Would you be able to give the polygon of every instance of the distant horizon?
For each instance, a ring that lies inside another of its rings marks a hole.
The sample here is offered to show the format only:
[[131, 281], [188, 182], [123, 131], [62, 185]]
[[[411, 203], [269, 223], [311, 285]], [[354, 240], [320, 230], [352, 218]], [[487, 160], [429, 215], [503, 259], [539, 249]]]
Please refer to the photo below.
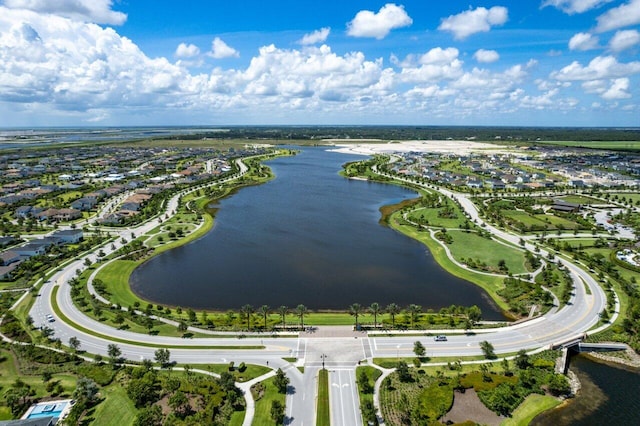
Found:
[[174, 125], [70, 125], [48, 126], [18, 126], [14, 127], [6, 126], [0, 126], [0, 131], [5, 130], [26, 130], [89, 129], [133, 129], [137, 128], [152, 129], [160, 129], [164, 128], [177, 129], [183, 128], [211, 130], [230, 128], [309, 128], [313, 127], [322, 128], [377, 128], [444, 128], [485, 128], [508, 129], [563, 129], [622, 130], [626, 129], [635, 130], [640, 130], [640, 125], [632, 126], [576, 126], [512, 125], [493, 125], [489, 124], [477, 125], [447, 125], [411, 124], [221, 124], [217, 125], [195, 124], [189, 124], [181, 125], [178, 124]]
[[191, 0], [186, 7], [163, 1], [65, 0], [50, 1], [0, 0], [0, 128], [111, 127], [198, 126], [213, 122], [215, 126], [489, 126], [559, 128], [634, 128], [640, 125], [640, 0], [504, 0], [470, 5], [468, 1], [428, 2], [423, 0], [383, 1], [266, 2], [261, 0], [219, 3], [202, 0]]

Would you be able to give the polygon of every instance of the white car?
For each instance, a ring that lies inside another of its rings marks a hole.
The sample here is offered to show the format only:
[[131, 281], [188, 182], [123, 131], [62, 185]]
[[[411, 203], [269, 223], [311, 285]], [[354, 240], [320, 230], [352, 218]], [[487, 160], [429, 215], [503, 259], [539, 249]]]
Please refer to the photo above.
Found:
[[447, 337], [444, 335], [438, 335], [434, 337], [434, 341], [447, 341]]

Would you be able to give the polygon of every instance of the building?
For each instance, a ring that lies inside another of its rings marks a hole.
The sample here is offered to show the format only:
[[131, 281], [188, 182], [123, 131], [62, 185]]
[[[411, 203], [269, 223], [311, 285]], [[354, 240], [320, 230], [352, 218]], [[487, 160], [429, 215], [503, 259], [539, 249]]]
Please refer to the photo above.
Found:
[[80, 242], [83, 238], [83, 231], [80, 229], [72, 229], [68, 230], [64, 230], [58, 231], [52, 234], [52, 237], [58, 238], [62, 244], [72, 244]]
[[582, 206], [579, 204], [566, 202], [562, 200], [554, 200], [554, 203], [551, 208], [556, 211], [563, 212], [575, 213], [579, 212]]

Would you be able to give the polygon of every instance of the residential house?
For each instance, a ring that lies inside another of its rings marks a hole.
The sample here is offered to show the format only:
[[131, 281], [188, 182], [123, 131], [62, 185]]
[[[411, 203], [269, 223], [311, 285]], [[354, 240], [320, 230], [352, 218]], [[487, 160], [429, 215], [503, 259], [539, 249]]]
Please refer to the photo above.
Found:
[[[16, 263], [12, 263], [6, 266], [0, 266], [0, 280], [2, 280], [11, 279], [13, 271], [21, 264], [17, 262]], [[2, 422], [0, 422], [1, 426]]]
[[95, 207], [96, 203], [97, 205], [97, 201], [95, 198], [83, 197], [73, 201], [70, 205], [72, 209], [75, 209], [81, 211], [88, 211]]
[[81, 211], [74, 209], [55, 209], [51, 208], [46, 210], [33, 216], [41, 220], [66, 221], [77, 219], [82, 217]]
[[486, 181], [484, 186], [491, 189], [498, 190], [502, 190], [506, 187], [505, 183], [500, 180], [495, 179], [493, 180]]
[[19, 254], [20, 256], [25, 257], [31, 257], [46, 254], [46, 245], [35, 242], [33, 242], [22, 246], [14, 247], [12, 250]]
[[18, 241], [14, 237], [10, 236], [4, 236], [0, 237], [0, 247], [5, 247], [10, 245]]
[[20, 254], [12, 250], [6, 250], [8, 251], [1, 252], [0, 255], [0, 265], [2, 266], [6, 266], [12, 264], [12, 263], [20, 261], [21, 257]]
[[63, 244], [71, 244], [80, 242], [83, 238], [83, 231], [80, 229], [72, 229], [68, 230], [57, 231], [51, 235], [61, 240]]
[[96, 201], [96, 202], [100, 200], [101, 200], [108, 195], [106, 191], [104, 190], [96, 190], [96, 191], [89, 193], [85, 194], [84, 198], [92, 199]]

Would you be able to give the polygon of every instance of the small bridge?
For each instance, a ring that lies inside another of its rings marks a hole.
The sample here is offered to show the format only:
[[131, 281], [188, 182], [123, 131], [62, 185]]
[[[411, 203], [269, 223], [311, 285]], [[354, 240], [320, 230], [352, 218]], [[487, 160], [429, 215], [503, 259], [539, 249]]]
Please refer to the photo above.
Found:
[[584, 343], [583, 340], [587, 335], [582, 335], [569, 339], [565, 341], [556, 343], [551, 345], [552, 349], [562, 349], [562, 354], [556, 365], [556, 372], [560, 374], [566, 374], [569, 366], [570, 355], [570, 350], [577, 353], [586, 352], [598, 352], [623, 351], [627, 349], [627, 345], [619, 343]]

